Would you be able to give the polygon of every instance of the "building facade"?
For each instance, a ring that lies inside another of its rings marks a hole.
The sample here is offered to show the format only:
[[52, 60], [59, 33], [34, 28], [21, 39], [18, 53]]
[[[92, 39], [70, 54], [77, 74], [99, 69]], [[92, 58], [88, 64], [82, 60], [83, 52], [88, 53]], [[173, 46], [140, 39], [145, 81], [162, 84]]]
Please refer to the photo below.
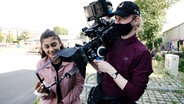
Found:
[[181, 47], [184, 47], [184, 23], [181, 23], [181, 24], [174, 26], [174, 27], [167, 30], [163, 32], [163, 44], [162, 48], [163, 46], [162, 50], [165, 51], [181, 51]]

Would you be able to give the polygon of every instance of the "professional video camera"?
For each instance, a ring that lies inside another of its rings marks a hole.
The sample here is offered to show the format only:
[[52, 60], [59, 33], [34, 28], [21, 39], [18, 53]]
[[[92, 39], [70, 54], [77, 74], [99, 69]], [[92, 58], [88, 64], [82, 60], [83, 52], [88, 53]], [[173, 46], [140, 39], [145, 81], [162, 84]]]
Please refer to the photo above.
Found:
[[88, 28], [86, 27], [82, 29], [84, 35], [90, 37], [91, 39], [89, 42], [83, 45], [71, 48], [62, 49], [61, 51], [57, 52], [57, 55], [62, 57], [64, 61], [65, 59], [70, 60], [77, 63], [77, 66], [82, 75], [85, 77], [85, 74], [86, 64], [91, 61], [98, 58], [103, 58], [103, 57], [107, 51], [106, 49], [110, 48], [115, 40], [116, 36], [112, 36], [113, 28], [114, 23], [111, 23], [104, 20], [100, 17], [108, 16], [109, 14], [108, 8], [107, 7], [106, 0], [99, 0], [89, 4], [89, 5], [84, 7], [84, 12], [88, 21], [92, 21], [93, 20], [95, 21], [92, 27]]
[[[101, 17], [110, 15], [109, 14], [108, 9], [105, 0], [98, 0], [98, 1], [90, 3], [89, 5], [84, 7], [84, 11], [86, 15], [87, 19], [87, 21], [91, 21], [93, 20], [95, 21], [93, 26], [89, 28], [86, 27], [82, 29], [82, 30], [86, 37], [87, 36], [91, 38], [91, 41], [90, 41], [82, 46], [82, 45], [77, 46], [70, 48], [66, 48], [56, 52], [56, 58], [60, 56], [63, 61], [71, 61], [76, 63], [76, 67], [78, 68], [74, 68], [63, 77], [62, 77], [60, 81], [65, 77], [69, 77], [73, 75], [76, 71], [78, 69], [83, 77], [85, 78], [86, 67], [87, 63], [95, 59], [99, 58], [103, 58], [103, 57], [107, 51], [106, 49], [110, 48], [112, 45], [115, 39], [115, 36], [112, 36], [111, 31], [112, 33], [113, 25], [115, 23], [111, 23], [104, 21], [106, 20], [101, 19]], [[41, 83], [42, 82], [41, 79], [38, 74], [38, 70], [36, 74], [37, 76]], [[48, 91], [48, 87], [44, 87], [46, 88], [46, 91]], [[50, 87], [55, 84], [57, 83], [55, 82]], [[39, 69], [40, 70], [44, 68]], [[60, 83], [60, 82], [56, 82], [58, 83]]]
[[98, 1], [90, 3], [89, 5], [84, 7], [84, 12], [86, 16], [87, 20], [88, 21], [92, 21], [94, 22], [91, 28], [88, 28], [86, 27], [81, 30], [84, 32], [84, 35], [89, 37], [92, 38], [97, 37], [95, 36], [102, 34], [99, 32], [103, 32], [104, 29], [105, 31], [105, 29], [110, 27], [110, 23], [106, 21], [103, 19], [101, 19], [101, 17], [108, 16], [109, 14], [109, 13], [106, 2], [105, 0], [98, 0]]

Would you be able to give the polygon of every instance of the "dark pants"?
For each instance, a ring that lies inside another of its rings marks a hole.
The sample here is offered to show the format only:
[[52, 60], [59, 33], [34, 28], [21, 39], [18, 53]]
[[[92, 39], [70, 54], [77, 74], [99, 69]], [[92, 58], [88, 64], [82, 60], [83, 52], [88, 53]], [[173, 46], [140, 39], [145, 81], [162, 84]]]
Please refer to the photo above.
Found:
[[128, 101], [122, 97], [112, 96], [108, 96], [103, 94], [100, 89], [100, 85], [98, 85], [96, 86], [92, 88], [91, 88], [88, 98], [87, 104], [137, 104], [134, 102]]

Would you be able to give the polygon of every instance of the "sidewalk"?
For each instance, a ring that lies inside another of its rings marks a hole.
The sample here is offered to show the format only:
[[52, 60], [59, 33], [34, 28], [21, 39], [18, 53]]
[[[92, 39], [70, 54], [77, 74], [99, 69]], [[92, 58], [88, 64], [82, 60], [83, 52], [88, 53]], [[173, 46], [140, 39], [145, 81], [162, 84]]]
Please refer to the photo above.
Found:
[[151, 74], [147, 89], [146, 90], [142, 97], [136, 102], [139, 104], [184, 104], [184, 73], [179, 72], [178, 76], [176, 77], [173, 76], [168, 74], [163, 70], [165, 69], [161, 69], [157, 68], [159, 69], [154, 69], [154, 73]]
[[[147, 88], [142, 96], [137, 102], [137, 104], [184, 104], [184, 73], [179, 72], [178, 76], [176, 77], [173, 76], [168, 74], [163, 67], [165, 66], [161, 66], [160, 68], [158, 67], [154, 67], [154, 71], [150, 76], [150, 80], [149, 80]], [[86, 102], [86, 98], [88, 94], [87, 93], [90, 89], [90, 88], [96, 84], [94, 81], [97, 79], [95, 79], [96, 75], [94, 74], [88, 79], [86, 78], [84, 91], [83, 92], [81, 96], [82, 97], [84, 102]]]

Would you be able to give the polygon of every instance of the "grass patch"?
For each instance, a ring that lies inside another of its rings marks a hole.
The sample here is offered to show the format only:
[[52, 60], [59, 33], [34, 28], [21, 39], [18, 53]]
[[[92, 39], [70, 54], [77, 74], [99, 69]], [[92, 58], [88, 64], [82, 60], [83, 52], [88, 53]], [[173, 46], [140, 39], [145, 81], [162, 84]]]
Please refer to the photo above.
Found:
[[34, 103], [34, 104], [38, 104], [39, 100], [39, 97]]

